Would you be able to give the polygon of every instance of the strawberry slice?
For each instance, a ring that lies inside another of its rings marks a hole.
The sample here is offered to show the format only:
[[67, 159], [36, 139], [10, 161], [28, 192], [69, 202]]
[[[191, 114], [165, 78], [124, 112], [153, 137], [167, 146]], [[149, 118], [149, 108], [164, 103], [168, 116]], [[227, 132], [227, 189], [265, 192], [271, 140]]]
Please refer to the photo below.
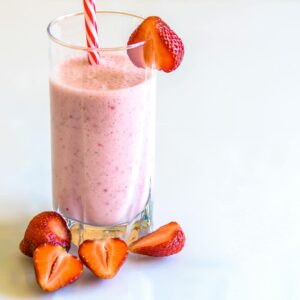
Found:
[[128, 248], [126, 243], [118, 238], [109, 238], [105, 240], [87, 240], [82, 243], [79, 248], [78, 252], [80, 258], [87, 267], [97, 276], [103, 279], [109, 279], [115, 276], [125, 261], [127, 257], [128, 253]]
[[160, 257], [172, 255], [177, 253], [181, 251], [184, 246], [185, 242], [185, 236], [179, 224], [175, 222], [170, 222], [151, 233], [141, 238], [129, 246], [129, 251], [134, 253], [146, 255], [151, 256]]
[[156, 69], [168, 72], [174, 71], [181, 64], [184, 54], [184, 46], [181, 39], [177, 35], [163, 20], [156, 16], [152, 16], [145, 19], [132, 34], [129, 39], [128, 45], [145, 42], [143, 47], [138, 46], [138, 47], [128, 49], [128, 54], [132, 62], [138, 67], [144, 68], [146, 66], [151, 67], [154, 65]]
[[54, 291], [63, 287], [73, 282], [78, 279], [81, 274], [83, 270], [83, 265], [81, 261], [76, 257], [66, 252], [64, 248], [60, 246], [56, 246], [52, 244], [45, 243], [39, 246], [34, 252], [33, 259], [36, 277], [37, 281], [41, 288], [45, 291]]
[[40, 245], [44, 243], [51, 243], [55, 245], [59, 245], [69, 250], [71, 241], [71, 234], [69, 230], [65, 221], [61, 215], [56, 212], [52, 211], [45, 211], [35, 216], [30, 222], [25, 232], [23, 240], [20, 243], [19, 247], [22, 253], [28, 256], [32, 257], [34, 250]]

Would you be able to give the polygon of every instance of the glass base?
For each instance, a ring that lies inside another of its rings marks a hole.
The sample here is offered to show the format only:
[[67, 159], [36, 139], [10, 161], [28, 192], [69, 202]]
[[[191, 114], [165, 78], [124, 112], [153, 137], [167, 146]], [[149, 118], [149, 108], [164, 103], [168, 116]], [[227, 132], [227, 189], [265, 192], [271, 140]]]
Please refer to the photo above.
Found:
[[104, 239], [110, 237], [117, 237], [124, 240], [129, 244], [135, 241], [142, 236], [150, 232], [152, 227], [152, 202], [148, 201], [143, 211], [136, 216], [130, 223], [124, 223], [112, 226], [95, 226], [87, 224], [83, 224], [66, 217], [67, 224], [70, 229], [72, 236], [72, 242], [75, 246], [79, 246], [83, 241], [87, 240], [100, 239]]

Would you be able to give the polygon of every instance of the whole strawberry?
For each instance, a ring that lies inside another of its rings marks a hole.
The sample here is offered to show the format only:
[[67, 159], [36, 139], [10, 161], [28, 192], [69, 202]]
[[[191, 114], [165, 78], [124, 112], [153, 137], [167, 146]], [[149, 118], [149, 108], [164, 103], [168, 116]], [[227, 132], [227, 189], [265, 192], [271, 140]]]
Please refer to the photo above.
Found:
[[19, 247], [22, 253], [28, 256], [32, 257], [35, 249], [42, 244], [48, 243], [61, 246], [68, 251], [70, 249], [71, 239], [71, 234], [64, 219], [63, 219], [61, 215], [56, 212], [50, 211], [45, 211], [35, 216], [30, 222], [25, 232], [24, 238], [20, 243]]

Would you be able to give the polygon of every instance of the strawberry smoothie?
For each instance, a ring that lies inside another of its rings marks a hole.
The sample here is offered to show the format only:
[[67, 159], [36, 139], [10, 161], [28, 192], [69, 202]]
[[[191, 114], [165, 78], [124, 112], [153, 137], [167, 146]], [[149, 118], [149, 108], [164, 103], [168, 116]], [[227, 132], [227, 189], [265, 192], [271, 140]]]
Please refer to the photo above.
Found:
[[134, 66], [126, 54], [105, 54], [101, 55], [101, 65], [93, 66], [88, 64], [86, 57], [76, 57], [67, 59], [58, 65], [54, 70], [50, 80], [52, 128], [52, 143], [53, 189], [54, 207], [66, 217], [81, 223], [99, 226], [106, 226], [129, 222], [144, 209], [150, 194], [153, 159], [154, 133], [154, 80], [149, 71]]

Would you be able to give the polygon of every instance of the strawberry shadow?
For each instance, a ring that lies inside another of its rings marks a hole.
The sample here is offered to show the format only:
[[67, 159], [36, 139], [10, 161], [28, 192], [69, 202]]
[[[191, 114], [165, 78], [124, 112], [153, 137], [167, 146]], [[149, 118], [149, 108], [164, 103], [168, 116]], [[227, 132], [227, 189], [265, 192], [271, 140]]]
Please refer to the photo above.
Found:
[[132, 264], [134, 265], [135, 264], [158, 264], [163, 262], [169, 259], [165, 257], [154, 257], [143, 255], [136, 254], [132, 253], [129, 253], [128, 257], [128, 261]]
[[21, 219], [5, 221], [0, 221], [0, 238], [1, 242], [0, 253], [0, 299], [3, 296], [17, 298], [29, 298], [31, 299], [40, 298], [43, 293], [37, 284], [35, 279], [34, 270], [31, 258], [24, 256], [19, 250], [19, 243], [24, 234], [24, 228], [26, 228], [27, 223], [30, 218]]
[[147, 269], [151, 271], [158, 270], [161, 272], [161, 270], [165, 270], [173, 267], [177, 264], [182, 260], [181, 255], [173, 255], [165, 257], [154, 257], [143, 255], [136, 254], [132, 253], [129, 253], [127, 261], [127, 264], [130, 266], [131, 270], [140, 269]]

